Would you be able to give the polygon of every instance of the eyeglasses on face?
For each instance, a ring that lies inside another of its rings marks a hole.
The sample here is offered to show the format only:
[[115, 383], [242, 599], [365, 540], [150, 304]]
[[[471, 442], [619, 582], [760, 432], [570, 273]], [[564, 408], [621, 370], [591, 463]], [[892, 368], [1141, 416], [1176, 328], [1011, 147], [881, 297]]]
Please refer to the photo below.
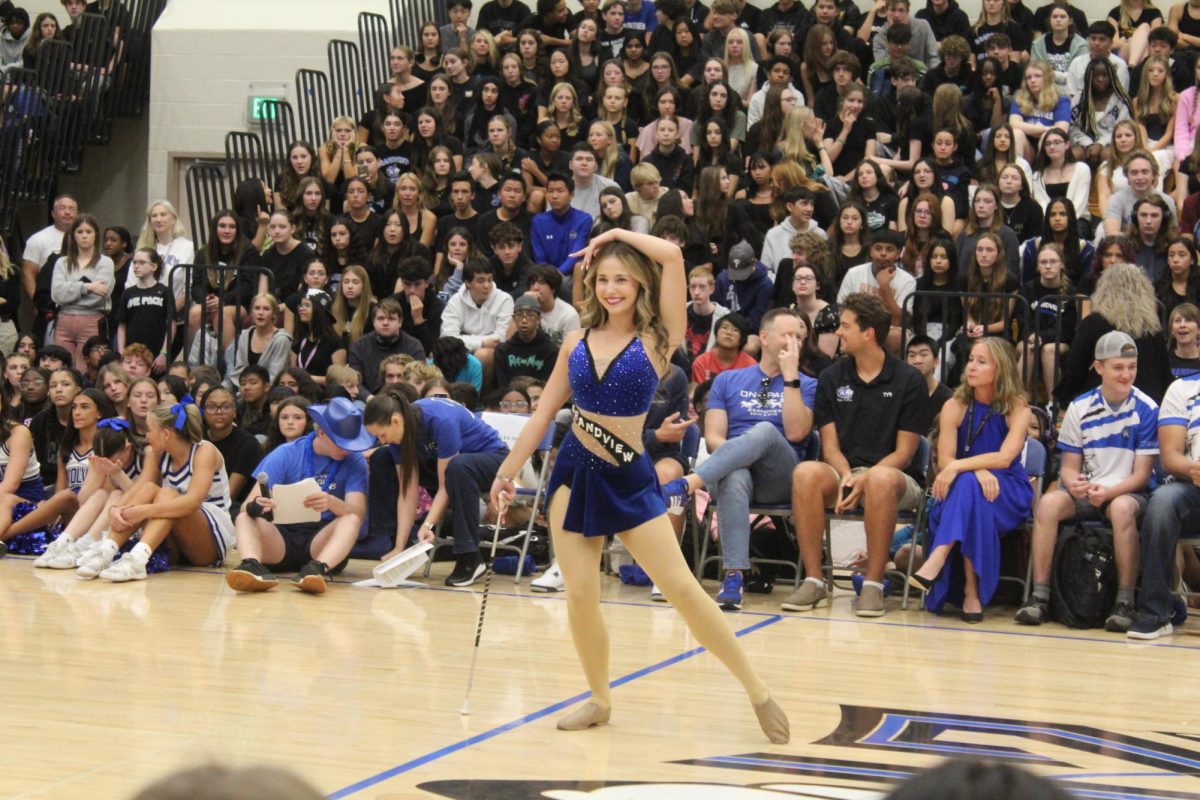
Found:
[[227, 413], [235, 410], [235, 406], [231, 403], [224, 403], [222, 404], [211, 404], [206, 406], [205, 409], [206, 413]]
[[528, 409], [529, 403], [525, 401], [503, 401], [498, 405], [502, 410], [511, 411]]

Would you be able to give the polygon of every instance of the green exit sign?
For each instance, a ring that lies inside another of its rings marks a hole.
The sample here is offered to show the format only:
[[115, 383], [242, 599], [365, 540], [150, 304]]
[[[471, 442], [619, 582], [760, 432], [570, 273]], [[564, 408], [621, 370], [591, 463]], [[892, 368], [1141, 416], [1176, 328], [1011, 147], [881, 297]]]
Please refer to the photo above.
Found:
[[272, 101], [282, 101], [286, 98], [288, 86], [286, 82], [276, 81], [254, 81], [249, 84], [248, 88], [246, 108], [246, 123], [250, 125], [261, 125], [267, 122], [274, 122], [278, 117], [280, 108]]
[[280, 99], [275, 97], [251, 96], [249, 100], [248, 112], [250, 121], [256, 123], [276, 119], [278, 112], [278, 107], [274, 104]]

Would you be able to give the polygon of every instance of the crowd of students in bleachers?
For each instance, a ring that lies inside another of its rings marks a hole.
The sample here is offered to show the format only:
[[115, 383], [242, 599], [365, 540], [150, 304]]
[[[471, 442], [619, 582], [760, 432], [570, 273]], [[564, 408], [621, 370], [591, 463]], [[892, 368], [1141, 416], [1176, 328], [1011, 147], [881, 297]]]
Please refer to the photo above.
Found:
[[[361, 120], [339, 115], [323, 143], [294, 142], [275, 180], [245, 182], [194, 245], [169, 201], [151, 202], [138, 234], [100, 222], [65, 194], [54, 201], [51, 224], [0, 261], [0, 351], [9, 355], [4, 396], [14, 432], [29, 427], [44, 497], [29, 486], [5, 538], [74, 514], [75, 538], [93, 543], [141, 468], [116, 435], [140, 453], [161, 410], [194, 396], [205, 415], [197, 428], [185, 403], [163, 419], [171, 470], [214, 448], [223, 460], [230, 508], [252, 497], [259, 461], [311, 432], [311, 419], [391, 419], [368, 402], [399, 403], [398, 384], [436, 402], [413, 407], [433, 419], [442, 396], [476, 409], [528, 412], [553, 366], [563, 334], [580, 326], [574, 252], [611, 227], [649, 233], [680, 245], [689, 270], [688, 334], [644, 441], [677, 501], [705, 485], [718, 497], [727, 573], [718, 601], [739, 608], [748, 561], [740, 508], [756, 500], [793, 500], [809, 581], [784, 605], [801, 611], [823, 602], [815, 531], [827, 505], [854, 506], [872, 481], [850, 473], [888, 463], [891, 518], [867, 503], [869, 550], [861, 612], [882, 614], [881, 580], [896, 505], [917, 503], [927, 477], [911, 466], [916, 439], [895, 450], [875, 442], [850, 459], [831, 445], [823, 425], [864, 423], [838, 417], [843, 402], [876, 419], [859, 393], [824, 381], [864, 382], [845, 323], [866, 332], [888, 376], [903, 356], [918, 367], [896, 378], [933, 409], [908, 409], [901, 429], [920, 438], [980, 357], [1001, 373], [1006, 360], [992, 340], [1019, 345], [1014, 385], [1001, 392], [1005, 424], [1020, 429], [1018, 389], [1051, 427], [1102, 383], [1095, 352], [1112, 330], [1128, 334], [1135, 349], [1139, 416], [1200, 374], [1200, 271], [1196, 252], [1200, 7], [1181, 2], [1164, 16], [1149, 0], [1127, 0], [1094, 23], [1062, 1], [1033, 10], [1010, 0], [986, 0], [974, 23], [950, 0], [912, 12], [909, 0], [879, 0], [865, 13], [850, 0], [781, 0], [765, 10], [742, 0], [588, 0], [572, 15], [564, 0], [489, 0], [473, 18], [472, 0], [449, 0], [449, 25], [423, 24], [419, 40], [391, 50], [391, 73]], [[370, 454], [371, 505], [324, 517], [361, 514], [362, 538], [341, 534], [332, 559], [399, 552], [422, 511], [450, 504], [447, 468], [457, 454], [495, 446], [482, 434], [419, 457], [426, 499], [399, 489], [396, 474], [418, 466], [393, 446]], [[764, 421], [776, 426], [771, 469], [718, 456]], [[452, 585], [468, 585], [482, 573], [475, 531], [458, 531]], [[683, 444], [692, 415], [705, 410], [704, 437], [710, 457], [693, 474]], [[1136, 570], [1126, 559], [1115, 628], [1131, 626]], [[771, 479], [788, 459], [816, 493]], [[232, 520], [217, 546], [187, 556], [211, 562], [235, 539]], [[104, 448], [102, 481], [86, 462], [98, 436]], [[1035, 562], [1034, 600], [1047, 599], [1044, 559]], [[1066, 466], [1063, 485], [1108, 473]], [[801, 443], [819, 430], [823, 470]], [[786, 377], [805, 389], [797, 399], [771, 383]], [[5, 31], [20, 40], [25, 19], [13, 13]], [[1164, 470], [1182, 478], [1188, 470], [1163, 454]], [[314, 442], [336, 441], [318, 421]], [[955, 401], [971, 419], [970, 392]], [[128, 427], [95, 427], [119, 416]]]

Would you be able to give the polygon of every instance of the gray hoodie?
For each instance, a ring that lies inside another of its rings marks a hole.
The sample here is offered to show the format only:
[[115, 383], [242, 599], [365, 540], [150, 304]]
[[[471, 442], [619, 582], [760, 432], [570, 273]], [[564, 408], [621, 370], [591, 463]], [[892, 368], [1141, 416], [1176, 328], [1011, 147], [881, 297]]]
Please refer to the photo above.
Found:
[[[101, 255], [94, 266], [68, 272], [66, 257], [59, 257], [55, 263], [52, 274], [51, 297], [54, 302], [59, 305], [61, 313], [78, 314], [105, 313], [109, 311], [111, 306], [111, 291], [115, 285], [114, 264], [109, 257]], [[85, 288], [87, 283], [100, 282], [108, 287], [110, 294], [102, 296], [90, 292]]]
[[30, 37], [31, 29], [28, 27], [20, 39], [14, 39], [6, 25], [0, 32], [0, 70], [22, 68], [23, 51]]

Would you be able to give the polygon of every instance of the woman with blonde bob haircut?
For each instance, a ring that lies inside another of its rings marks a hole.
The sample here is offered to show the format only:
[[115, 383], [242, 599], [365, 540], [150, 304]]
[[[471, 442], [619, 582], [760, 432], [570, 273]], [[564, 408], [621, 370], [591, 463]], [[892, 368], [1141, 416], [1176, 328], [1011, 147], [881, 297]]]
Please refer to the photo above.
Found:
[[1128, 263], [1113, 263], [1101, 272], [1091, 297], [1091, 312], [1078, 324], [1055, 396], [1060, 406], [1065, 407], [1080, 394], [1099, 385], [1099, 376], [1092, 368], [1095, 345], [1101, 336], [1113, 330], [1124, 332], [1133, 338], [1138, 350], [1138, 365], [1134, 386], [1159, 403], [1172, 379], [1169, 367], [1169, 359], [1154, 287], [1150, 280], [1139, 267]]
[[978, 339], [971, 348], [960, 386], [940, 411], [937, 464], [941, 467], [931, 489], [936, 503], [930, 515], [930, 548], [927, 560], [911, 579], [915, 588], [926, 590], [926, 608], [939, 614], [947, 602], [960, 608], [964, 622], [982, 623], [984, 609], [998, 585], [1000, 566], [1000, 537], [1020, 526], [1029, 517], [1033, 490], [1021, 461], [1031, 415], [1020, 379], [1013, 347], [1006, 341], [992, 336]]
[[653, 463], [642, 447], [641, 430], [659, 381], [670, 369], [669, 355], [683, 340], [686, 327], [686, 282], [683, 257], [679, 247], [664, 240], [615, 228], [595, 237], [577, 254], [576, 279], [585, 285], [582, 314], [583, 330], [567, 334], [539, 405], [499, 470], [490, 495], [502, 515], [516, 492], [512, 478], [531, 455], [557, 410], [574, 397], [573, 424], [561, 446], [548, 487], [550, 528], [560, 569], [565, 579], [569, 626], [592, 695], [588, 702], [557, 722], [559, 730], [581, 730], [610, 721], [609, 640], [599, 605], [599, 563], [606, 536], [617, 535], [703, 645], [721, 660], [740, 682], [750, 698], [763, 731], [773, 743], [788, 742], [788, 720], [751, 664], [724, 617], [690, 572], [677, 545]]

